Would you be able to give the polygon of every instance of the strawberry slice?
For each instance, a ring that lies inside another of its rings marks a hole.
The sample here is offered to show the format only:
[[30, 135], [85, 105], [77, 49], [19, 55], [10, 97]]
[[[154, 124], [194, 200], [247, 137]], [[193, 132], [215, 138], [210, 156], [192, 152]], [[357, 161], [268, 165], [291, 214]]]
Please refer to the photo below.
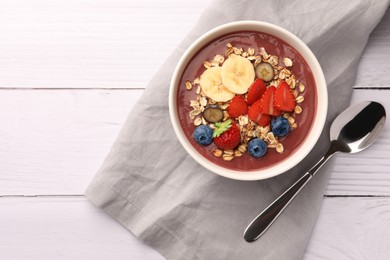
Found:
[[249, 90], [247, 98], [248, 104], [251, 105], [256, 102], [256, 101], [261, 99], [262, 96], [266, 90], [266, 86], [263, 80], [259, 78], [253, 82]]
[[277, 116], [281, 114], [281, 112], [278, 108], [274, 107], [274, 94], [276, 90], [277, 89], [273, 86], [271, 86], [267, 88], [267, 89], [264, 93], [260, 101], [262, 114], [263, 113], [268, 115]]
[[290, 86], [285, 81], [281, 81], [278, 88], [276, 90], [274, 96], [274, 104], [277, 109], [290, 112], [294, 110], [296, 104], [294, 95], [291, 91]]
[[241, 115], [243, 115], [247, 114], [248, 110], [248, 106], [245, 100], [242, 96], [235, 96], [230, 103], [228, 108], [229, 116], [232, 118], [236, 118], [240, 116]]
[[252, 106], [250, 107], [248, 112], [248, 116], [251, 120], [255, 122], [259, 125], [262, 126], [266, 126], [270, 124], [271, 119], [270, 115], [269, 115], [262, 113], [261, 102], [261, 100], [257, 100], [259, 101], [254, 102]]

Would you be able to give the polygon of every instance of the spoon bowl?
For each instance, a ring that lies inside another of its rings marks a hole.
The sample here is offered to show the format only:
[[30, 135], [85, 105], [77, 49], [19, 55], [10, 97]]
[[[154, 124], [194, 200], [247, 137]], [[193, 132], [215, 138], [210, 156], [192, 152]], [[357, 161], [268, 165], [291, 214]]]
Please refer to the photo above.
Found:
[[371, 145], [376, 139], [385, 123], [386, 113], [384, 107], [380, 104], [376, 102], [370, 102], [362, 102], [347, 109], [334, 120], [330, 129], [330, 137], [332, 144], [337, 141], [339, 149], [344, 148], [339, 152], [353, 153], [357, 153]]
[[385, 124], [386, 114], [384, 107], [380, 103], [367, 101], [350, 107], [342, 112], [333, 122], [330, 129], [330, 145], [328, 150], [322, 158], [306, 173], [287, 190], [281, 195], [253, 220], [246, 229], [244, 233], [244, 239], [248, 242], [252, 242], [258, 239], [266, 231], [303, 187], [311, 180], [322, 166], [336, 153], [340, 152], [347, 153], [356, 153], [361, 151], [368, 147], [376, 140]]

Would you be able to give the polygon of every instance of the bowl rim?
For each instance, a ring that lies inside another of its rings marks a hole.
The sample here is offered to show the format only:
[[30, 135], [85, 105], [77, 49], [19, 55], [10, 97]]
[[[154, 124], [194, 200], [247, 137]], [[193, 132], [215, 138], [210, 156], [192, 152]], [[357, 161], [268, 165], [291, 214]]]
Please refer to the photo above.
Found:
[[[237, 180], [252, 181], [266, 179], [282, 174], [295, 166], [305, 158], [313, 148], [317, 142], [321, 134], [324, 127], [327, 115], [328, 105], [328, 95], [326, 81], [321, 67], [316, 57], [307, 45], [293, 33], [279, 26], [270, 23], [259, 21], [246, 20], [228, 23], [221, 25], [210, 30], [198, 38], [189, 46], [181, 57], [175, 69], [171, 79], [169, 91], [169, 112], [173, 128], [177, 137], [182, 145], [189, 155], [205, 168], [221, 176]], [[239, 31], [257, 31], [273, 35], [283, 40], [296, 49], [300, 55], [304, 58], [311, 70], [315, 81], [317, 94], [317, 105], [315, 114], [308, 135], [300, 146], [287, 158], [266, 168], [257, 170], [243, 171], [229, 169], [216, 164], [210, 161], [195, 149], [185, 135], [178, 118], [177, 105], [177, 92], [183, 71], [193, 56], [195, 54], [209, 42], [220, 36]]]

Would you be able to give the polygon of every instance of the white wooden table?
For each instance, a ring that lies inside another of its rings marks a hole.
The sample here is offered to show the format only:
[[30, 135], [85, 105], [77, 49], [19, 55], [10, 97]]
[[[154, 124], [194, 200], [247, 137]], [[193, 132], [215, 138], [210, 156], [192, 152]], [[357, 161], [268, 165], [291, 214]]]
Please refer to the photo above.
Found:
[[[175, 0], [158, 1], [148, 0], [73, 0], [61, 1], [39, 0], [1, 0], [0, 8], [0, 259], [112, 259], [163, 259], [157, 252], [141, 243], [128, 231], [82, 197], [85, 189], [99, 167], [118, 133], [128, 113], [152, 76], [196, 22], [201, 12], [210, 0], [179, 1]], [[305, 254], [305, 259], [390, 259], [390, 135], [390, 128], [388, 122], [381, 137], [369, 150], [353, 156], [337, 155], [335, 168], [328, 186], [319, 217]], [[390, 10], [372, 34], [361, 60], [352, 102], [375, 100], [381, 102], [390, 110]]]

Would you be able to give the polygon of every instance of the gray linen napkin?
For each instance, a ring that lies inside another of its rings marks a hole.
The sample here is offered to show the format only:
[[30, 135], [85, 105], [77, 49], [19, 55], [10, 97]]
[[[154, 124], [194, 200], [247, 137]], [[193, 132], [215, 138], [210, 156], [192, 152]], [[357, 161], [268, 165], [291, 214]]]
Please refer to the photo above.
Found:
[[[195, 27], [170, 57], [151, 81], [140, 99], [131, 112], [109, 154], [87, 190], [86, 195], [90, 200], [120, 222], [140, 239], [154, 248], [168, 259], [301, 259], [318, 213], [331, 170], [329, 165], [305, 188], [263, 237], [253, 243], [246, 243], [242, 237], [243, 231], [249, 222], [318, 159], [327, 147], [329, 126], [334, 117], [349, 104], [359, 59], [371, 32], [388, 8], [389, 0], [325, 1], [302, 0], [298, 1], [254, 1], [216, 0], [207, 7]], [[329, 92], [329, 113], [326, 126], [318, 145], [304, 161], [289, 172], [268, 180], [248, 182], [235, 181], [215, 175], [196, 163], [184, 150], [173, 132], [168, 113], [168, 88], [173, 71], [182, 53], [195, 39], [208, 30], [221, 24], [239, 20], [259, 20], [274, 23], [293, 32], [306, 42], [319, 60], [325, 74]]]

